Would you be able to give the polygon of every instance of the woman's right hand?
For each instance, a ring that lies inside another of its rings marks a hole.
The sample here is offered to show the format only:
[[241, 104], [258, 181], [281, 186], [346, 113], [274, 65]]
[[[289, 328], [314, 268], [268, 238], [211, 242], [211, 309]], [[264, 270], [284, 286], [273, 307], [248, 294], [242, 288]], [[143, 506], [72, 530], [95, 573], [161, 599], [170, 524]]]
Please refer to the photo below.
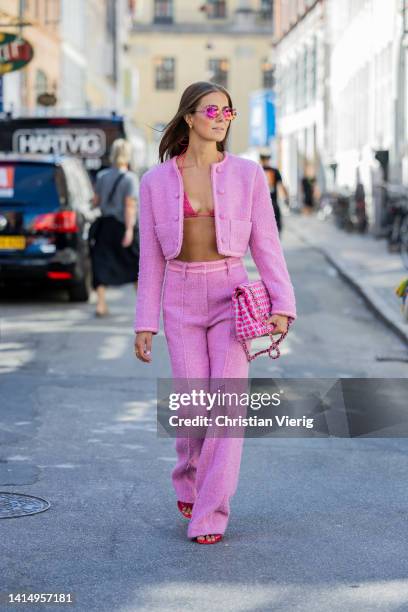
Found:
[[135, 353], [136, 358], [143, 362], [150, 363], [151, 361], [152, 339], [153, 333], [149, 331], [142, 331], [136, 333], [134, 345]]

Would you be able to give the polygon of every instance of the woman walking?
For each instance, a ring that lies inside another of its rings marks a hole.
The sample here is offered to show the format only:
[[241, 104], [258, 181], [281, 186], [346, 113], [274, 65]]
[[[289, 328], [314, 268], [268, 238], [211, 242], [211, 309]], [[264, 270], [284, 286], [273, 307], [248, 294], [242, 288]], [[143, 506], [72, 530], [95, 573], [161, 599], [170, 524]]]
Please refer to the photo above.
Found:
[[[229, 93], [225, 88], [208, 81], [190, 84], [182, 95], [177, 113], [166, 127], [159, 149], [160, 163], [143, 175], [140, 187], [140, 272], [135, 321], [135, 354], [142, 362], [151, 363], [152, 336], [158, 333], [162, 292], [164, 331], [168, 346], [173, 376], [180, 379], [248, 378], [248, 362], [244, 351], [234, 334], [232, 295], [235, 286], [249, 279], [242, 259], [248, 246], [273, 302], [272, 314], [268, 321], [276, 324], [275, 335], [286, 331], [289, 317], [296, 318], [294, 292], [284, 259], [265, 175], [260, 165], [252, 160], [243, 159], [226, 151], [225, 144], [232, 122], [237, 115]], [[220, 540], [227, 526], [230, 510], [229, 502], [236, 490], [244, 438], [207, 436], [203, 438], [176, 438], [177, 463], [171, 474], [180, 512], [189, 519], [188, 537], [202, 544], [211, 544]]]
[[129, 170], [132, 150], [129, 142], [123, 139], [118, 139], [113, 142], [110, 157], [112, 168], [98, 172], [95, 188], [94, 206], [100, 206], [102, 217], [98, 220], [95, 239], [95, 243], [91, 248], [91, 255], [93, 275], [93, 287], [97, 293], [96, 316], [106, 316], [108, 312], [105, 293], [105, 287], [110, 285], [117, 286], [133, 282], [137, 290], [139, 259], [139, 242], [138, 229], [136, 221], [136, 205], [138, 194], [138, 176]]

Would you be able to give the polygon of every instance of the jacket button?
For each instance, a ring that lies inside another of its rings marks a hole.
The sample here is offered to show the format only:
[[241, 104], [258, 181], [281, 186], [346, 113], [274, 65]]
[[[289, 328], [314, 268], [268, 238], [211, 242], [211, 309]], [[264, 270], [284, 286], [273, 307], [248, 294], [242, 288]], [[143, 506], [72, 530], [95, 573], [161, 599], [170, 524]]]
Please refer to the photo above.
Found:
[[219, 189], [218, 192], [220, 194], [224, 194], [225, 192], [225, 190], [223, 189]]
[[178, 216], [174, 216], [174, 221], [178, 221], [179, 217]]
[[180, 192], [175, 192], [174, 196], [175, 194], [175, 198], [176, 196], [178, 198], [180, 194], [178, 193]]
[[220, 213], [219, 217], [220, 219], [224, 219], [225, 217], [226, 216], [222, 213]]
[[216, 167], [216, 172], [218, 173], [222, 172], [222, 168], [218, 167]]

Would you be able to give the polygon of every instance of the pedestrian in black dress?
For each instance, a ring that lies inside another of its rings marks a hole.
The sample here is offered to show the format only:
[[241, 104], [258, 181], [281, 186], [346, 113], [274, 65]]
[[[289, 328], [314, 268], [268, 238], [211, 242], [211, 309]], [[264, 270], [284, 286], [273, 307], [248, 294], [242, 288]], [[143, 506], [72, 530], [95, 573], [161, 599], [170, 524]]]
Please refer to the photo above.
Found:
[[134, 283], [136, 290], [139, 270], [139, 237], [137, 221], [137, 204], [139, 183], [137, 175], [129, 169], [132, 152], [131, 144], [123, 139], [118, 139], [113, 142], [110, 156], [111, 162], [111, 168], [100, 171], [97, 176], [95, 186], [94, 205], [101, 208], [101, 217], [97, 227], [95, 239], [91, 248], [91, 255], [93, 274], [93, 287], [97, 293], [96, 316], [104, 316], [108, 314], [105, 292], [105, 287]]

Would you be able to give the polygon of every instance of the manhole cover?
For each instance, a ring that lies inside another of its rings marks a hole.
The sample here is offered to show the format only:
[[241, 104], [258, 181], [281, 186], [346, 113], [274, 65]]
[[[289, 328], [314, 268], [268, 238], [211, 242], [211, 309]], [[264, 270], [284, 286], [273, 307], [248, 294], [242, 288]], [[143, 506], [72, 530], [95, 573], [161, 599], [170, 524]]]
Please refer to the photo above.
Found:
[[32, 496], [31, 495], [0, 491], [0, 519], [17, 517], [29, 515], [41, 512], [46, 510], [50, 507], [50, 503], [41, 498]]

